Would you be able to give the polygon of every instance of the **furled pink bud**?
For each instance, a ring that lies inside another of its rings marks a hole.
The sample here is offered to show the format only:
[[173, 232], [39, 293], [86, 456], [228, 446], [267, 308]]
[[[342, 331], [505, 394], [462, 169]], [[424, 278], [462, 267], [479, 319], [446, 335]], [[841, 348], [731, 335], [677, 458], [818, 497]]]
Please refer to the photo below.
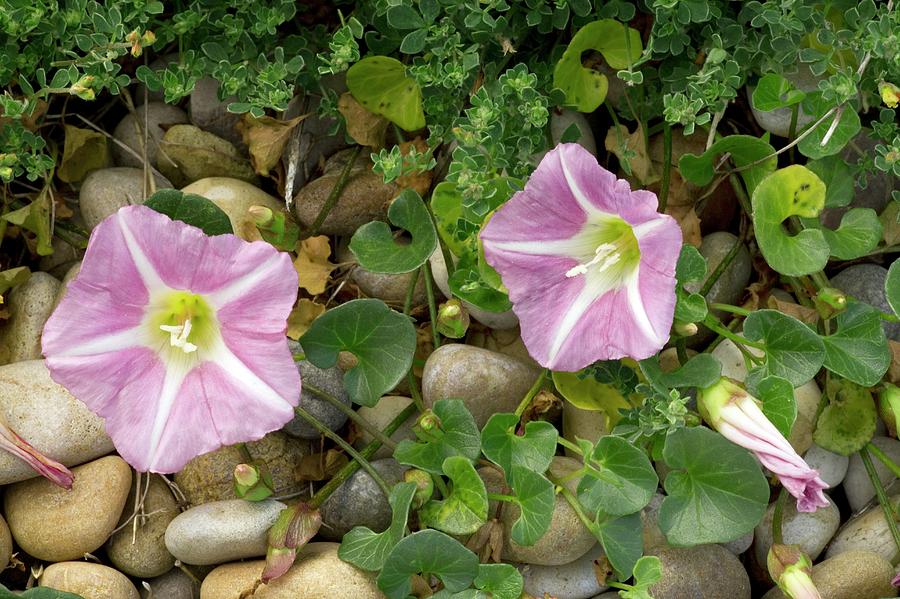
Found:
[[774, 544], [769, 551], [767, 558], [767, 564], [770, 576], [787, 596], [791, 599], [823, 599], [811, 578], [811, 560], [801, 551], [797, 545], [788, 545]]
[[801, 512], [811, 512], [828, 505], [828, 501], [823, 492], [828, 486], [819, 476], [817, 471], [809, 467], [772, 423], [768, 420], [761, 410], [756, 399], [730, 379], [723, 377], [715, 384], [700, 391], [698, 399], [698, 407], [702, 416], [715, 430], [734, 443], [751, 451], [764, 466], [777, 476], [787, 491], [797, 499], [797, 509]]
[[234, 474], [234, 490], [237, 497], [250, 501], [260, 501], [274, 494], [274, 484], [272, 478], [264, 464], [239, 464], [235, 467]]
[[66, 489], [71, 489], [73, 481], [73, 474], [63, 465], [43, 455], [18, 435], [4, 422], [0, 419], [0, 448], [5, 450], [25, 461], [31, 468], [52, 482]]
[[261, 577], [263, 582], [266, 583], [286, 573], [296, 559], [297, 549], [306, 544], [318, 531], [322, 523], [321, 515], [318, 509], [314, 509], [302, 502], [283, 509], [268, 533], [268, 546], [266, 556], [266, 565]]

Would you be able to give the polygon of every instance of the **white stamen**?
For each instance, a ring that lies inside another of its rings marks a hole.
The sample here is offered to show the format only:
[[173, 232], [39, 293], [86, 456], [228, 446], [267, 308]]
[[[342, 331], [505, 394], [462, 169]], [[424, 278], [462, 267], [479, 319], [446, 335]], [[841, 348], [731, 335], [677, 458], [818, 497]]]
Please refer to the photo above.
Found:
[[565, 273], [566, 278], [570, 278], [587, 273], [588, 267], [598, 264], [597, 272], [602, 272], [617, 262], [618, 262], [621, 256], [617, 252], [618, 246], [612, 243], [603, 243], [596, 248], [594, 257], [586, 263], [576, 265]]
[[170, 345], [173, 347], [179, 347], [185, 353], [192, 353], [198, 349], [196, 345], [187, 341], [192, 327], [190, 319], [186, 319], [182, 325], [160, 325], [160, 330], [170, 333]]

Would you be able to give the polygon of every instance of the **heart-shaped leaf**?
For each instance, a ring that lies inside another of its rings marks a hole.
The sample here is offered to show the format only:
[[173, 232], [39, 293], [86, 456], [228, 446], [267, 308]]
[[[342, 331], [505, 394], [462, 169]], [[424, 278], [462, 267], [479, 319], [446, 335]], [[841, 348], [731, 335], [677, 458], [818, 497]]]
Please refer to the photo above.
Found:
[[209, 199], [195, 194], [186, 194], [180, 191], [172, 189], [164, 189], [156, 192], [145, 201], [144, 205], [175, 220], [177, 220], [198, 228], [208, 235], [212, 236], [233, 233], [232, 224], [227, 214]]
[[582, 66], [582, 55], [585, 51], [593, 49], [601, 53], [612, 69], [625, 69], [637, 61], [643, 51], [639, 32], [617, 21], [610, 19], [603, 19], [585, 25], [574, 36], [555, 68], [554, 73], [553, 85], [564, 92], [567, 103], [582, 112], [592, 112], [604, 101], [608, 88], [608, 81], [605, 75]]
[[612, 436], [604, 436], [599, 440], [590, 456], [585, 459], [586, 472], [580, 481], [577, 490], [579, 502], [591, 513], [601, 512], [615, 516], [623, 516], [640, 510], [649, 502], [657, 488], [659, 480], [646, 454], [623, 438]]
[[476, 555], [450, 536], [435, 530], [427, 529], [412, 534], [401, 540], [391, 551], [377, 580], [378, 586], [389, 599], [406, 599], [411, 591], [410, 575], [419, 573], [435, 576], [440, 579], [446, 589], [454, 593], [468, 588], [479, 573], [479, 561]]
[[[497, 564], [480, 564], [478, 574], [474, 582], [475, 587], [492, 599], [519, 599], [523, 592], [524, 582], [522, 576], [516, 568], [510, 564], [501, 563]], [[484, 596], [480, 595], [478, 599]]]
[[733, 444], [717, 433], [703, 427], [676, 429], [667, 436], [663, 453], [666, 464], [673, 469], [663, 483], [668, 496], [663, 500], [659, 513], [659, 524], [669, 543], [675, 546], [690, 546], [709, 543], [721, 543], [733, 540], [752, 530], [761, 519], [768, 504], [769, 487], [759, 465], [749, 452]]
[[731, 135], [721, 139], [700, 155], [685, 153], [679, 160], [679, 171], [686, 180], [698, 186], [708, 185], [715, 175], [715, 167], [721, 154], [728, 153], [735, 166], [743, 169], [740, 174], [751, 195], [761, 182], [777, 169], [777, 158], [771, 145], [756, 137], [744, 135]]
[[364, 526], [357, 526], [344, 535], [338, 554], [341, 560], [351, 563], [360, 568], [369, 571], [378, 571], [382, 569], [389, 553], [399, 541], [403, 538], [407, 522], [409, 509], [416, 491], [416, 483], [397, 483], [391, 490], [388, 500], [392, 511], [392, 518], [391, 523], [387, 530], [377, 533]]
[[746, 319], [744, 325], [744, 335], [751, 340], [764, 342], [767, 361], [761, 367], [760, 378], [772, 375], [786, 379], [795, 387], [804, 384], [817, 374], [825, 359], [825, 348], [817, 333], [800, 321], [779, 311], [766, 309], [753, 312]]
[[367, 56], [349, 68], [346, 75], [346, 82], [349, 90], [356, 100], [371, 112], [383, 116], [403, 129], [409, 131], [419, 130], [425, 126], [425, 118], [422, 106], [421, 89], [415, 81], [407, 76], [405, 66], [398, 60], [385, 56]]
[[833, 334], [821, 337], [825, 347], [825, 355], [824, 366], [830, 371], [865, 387], [876, 386], [891, 364], [891, 352], [881, 325], [881, 319], [879, 313], [868, 305], [851, 301], [846, 311], [838, 315], [835, 320], [837, 329]]
[[785, 231], [782, 223], [791, 216], [811, 218], [818, 216], [824, 205], [825, 185], [813, 172], [800, 165], [792, 165], [776, 171], [763, 180], [754, 191], [752, 197], [753, 221], [760, 250], [770, 266], [780, 273], [791, 276], [798, 276], [820, 271], [826, 264], [831, 251], [822, 232], [816, 229], [806, 229], [792, 236]]
[[867, 208], [853, 208], [843, 215], [838, 229], [832, 230], [821, 224], [818, 219], [800, 219], [805, 228], [821, 230], [830, 248], [831, 255], [842, 260], [852, 260], [866, 255], [877, 246], [882, 236], [882, 226], [877, 214], [874, 210]]
[[455, 399], [447, 399], [434, 402], [433, 413], [440, 423], [426, 433], [428, 438], [418, 443], [407, 439], [400, 442], [394, 452], [394, 458], [401, 463], [411, 465], [436, 475], [442, 475], [444, 459], [453, 456], [463, 456], [473, 462], [480, 456], [481, 450], [480, 434], [473, 417], [461, 400]]
[[846, 206], [852, 201], [854, 194], [854, 186], [855, 180], [846, 161], [839, 156], [829, 156], [807, 162], [806, 167], [818, 176], [826, 186], [825, 208], [830, 208]]
[[748, 391], [762, 402], [762, 410], [764, 414], [776, 427], [783, 436], [788, 437], [790, 433], [797, 415], [797, 409], [793, 386], [787, 379], [770, 375], [752, 383], [749, 376], [747, 383]]
[[380, 300], [370, 299], [361, 299], [348, 302], [329, 310], [312, 322], [309, 329], [300, 340], [309, 361], [320, 368], [329, 368], [335, 364], [341, 351], [350, 351], [356, 358], [358, 364], [344, 374], [344, 384], [351, 398], [360, 405], [373, 406], [381, 396], [395, 387], [410, 369], [416, 347], [416, 335], [414, 326], [408, 317], [392, 310]]
[[555, 453], [558, 435], [557, 429], [551, 423], [544, 421], [531, 421], [524, 426], [524, 435], [517, 435], [515, 428], [520, 420], [515, 414], [498, 413], [491, 416], [481, 432], [482, 451], [486, 457], [501, 467], [508, 474], [513, 466], [521, 466], [538, 473], [544, 473], [549, 466]]
[[[810, 133], [803, 138], [798, 145], [799, 152], [809, 158], [815, 159], [839, 153], [858, 133], [861, 128], [859, 113], [851, 108], [835, 113], [838, 118], [837, 127], [832, 127], [833, 117], [827, 118]], [[803, 109], [806, 114], [812, 115], [814, 119], [813, 124], [833, 106], [833, 102], [824, 99], [821, 92], [814, 92], [807, 95], [803, 102]], [[822, 142], [831, 131], [828, 142], [822, 146]]]
[[352, 237], [349, 247], [363, 268], [371, 272], [396, 274], [410, 272], [425, 263], [437, 247], [437, 236], [431, 218], [425, 205], [418, 193], [410, 189], [405, 189], [391, 204], [388, 211], [388, 217], [391, 223], [409, 232], [412, 240], [407, 244], [398, 244], [386, 222], [372, 221], [361, 226]]
[[510, 485], [515, 494], [517, 504], [520, 509], [520, 516], [513, 525], [511, 531], [511, 539], [516, 543], [523, 546], [530, 546], [537, 542], [550, 527], [556, 499], [553, 484], [542, 475], [520, 466], [512, 466], [508, 480]]
[[807, 94], [801, 90], [796, 89], [792, 83], [778, 73], [768, 73], [759, 80], [751, 96], [751, 101], [754, 108], [763, 112], [767, 112], [792, 106], [801, 102]]
[[643, 553], [642, 522], [640, 511], [624, 516], [609, 519], [597, 525], [596, 533], [603, 546], [607, 558], [617, 573], [619, 580], [626, 580], [631, 577], [632, 572]]
[[676, 369], [670, 372], [663, 372], [659, 365], [659, 358], [655, 356], [639, 362], [641, 370], [649, 381], [658, 383], [662, 386], [668, 388], [681, 388], [692, 387], [703, 388], [714, 384], [721, 377], [721, 363], [709, 354], [698, 354]]
[[426, 503], [419, 511], [420, 524], [432, 528], [454, 535], [463, 535], [475, 533], [487, 520], [488, 498], [484, 482], [476, 471], [470, 460], [461, 456], [453, 456], [445, 459], [443, 463], [443, 473], [450, 478], [452, 485], [450, 495], [441, 500], [433, 500]]

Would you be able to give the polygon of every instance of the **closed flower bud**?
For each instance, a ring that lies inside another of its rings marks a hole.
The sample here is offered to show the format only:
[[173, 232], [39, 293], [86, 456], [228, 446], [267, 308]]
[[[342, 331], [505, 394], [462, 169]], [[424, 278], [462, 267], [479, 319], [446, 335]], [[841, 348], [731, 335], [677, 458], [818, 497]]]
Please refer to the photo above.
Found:
[[832, 317], [845, 311], [847, 307], [847, 299], [845, 294], [838, 289], [830, 288], [822, 288], [815, 297], [815, 305], [817, 310], [822, 318], [827, 319]]
[[889, 82], [881, 81], [878, 86], [883, 103], [890, 108], [895, 108], [900, 100], [900, 88]]
[[417, 509], [426, 503], [432, 497], [434, 489], [434, 482], [430, 474], [418, 469], [409, 469], [404, 474], [404, 482], [412, 482], [416, 484], [417, 489], [414, 495], [413, 502], [414, 509]]
[[234, 474], [234, 490], [237, 497], [250, 501], [260, 501], [274, 494], [274, 484], [272, 478], [264, 464], [240, 464], [235, 467]]
[[464, 337], [470, 324], [470, 320], [468, 312], [458, 299], [451, 299], [441, 305], [438, 311], [437, 326], [438, 332], [445, 337], [457, 339]]

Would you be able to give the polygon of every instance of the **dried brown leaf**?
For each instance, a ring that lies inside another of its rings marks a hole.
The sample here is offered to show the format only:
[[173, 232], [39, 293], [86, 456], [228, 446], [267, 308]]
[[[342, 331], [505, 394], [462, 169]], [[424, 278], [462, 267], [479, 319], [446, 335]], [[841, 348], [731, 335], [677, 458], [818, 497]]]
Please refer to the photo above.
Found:
[[389, 121], [383, 117], [373, 113], [360, 104], [350, 93], [346, 92], [339, 97], [338, 108], [339, 112], [344, 116], [347, 128], [347, 132], [358, 144], [378, 150], [384, 147], [386, 133]]
[[323, 453], [316, 453], [309, 455], [303, 457], [296, 468], [296, 472], [299, 479], [307, 481], [321, 481], [332, 478], [342, 467], [348, 463], [348, 457], [336, 449], [330, 449]]
[[305, 298], [300, 298], [287, 319], [287, 336], [294, 340], [298, 340], [309, 328], [312, 322], [324, 313], [326, 309], [324, 305], [315, 302]]
[[815, 309], [792, 302], [780, 300], [773, 295], [768, 298], [767, 303], [769, 308], [777, 310], [789, 316], [791, 316], [807, 324], [815, 324], [818, 320], [819, 315]]
[[627, 163], [630, 167], [632, 174], [643, 187], [658, 180], [659, 176], [654, 169], [647, 151], [642, 127], [639, 125], [633, 133], [629, 133], [628, 129], [621, 124], [609, 130], [605, 139], [605, 148], [616, 156], [623, 165]]
[[323, 235], [301, 241], [297, 247], [298, 255], [294, 262], [299, 278], [299, 287], [306, 290], [314, 296], [324, 292], [330, 277], [331, 272], [337, 267], [328, 260], [331, 254], [331, 249], [328, 237]]
[[65, 133], [65, 138], [63, 156], [57, 174], [61, 181], [72, 183], [81, 181], [89, 171], [105, 167], [111, 164], [111, 157], [107, 142], [106, 136], [101, 133], [92, 130], [79, 128], [69, 125], [64, 125]]
[[286, 145], [294, 128], [309, 115], [304, 115], [285, 121], [266, 116], [258, 118], [245, 114], [236, 126], [241, 134], [244, 142], [248, 147], [251, 163], [257, 174], [268, 177], [269, 172], [280, 160]]

